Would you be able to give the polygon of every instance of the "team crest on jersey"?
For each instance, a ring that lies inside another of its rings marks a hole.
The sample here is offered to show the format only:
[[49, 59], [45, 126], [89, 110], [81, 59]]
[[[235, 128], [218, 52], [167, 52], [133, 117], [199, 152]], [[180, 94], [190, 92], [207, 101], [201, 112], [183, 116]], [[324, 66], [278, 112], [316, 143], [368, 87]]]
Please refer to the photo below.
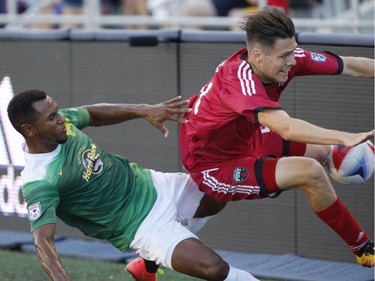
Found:
[[244, 182], [249, 176], [249, 172], [243, 167], [236, 167], [233, 171], [233, 180], [236, 182]]
[[310, 54], [310, 58], [312, 61], [321, 62], [325, 62], [327, 59], [328, 58], [324, 55], [319, 53], [311, 52]]
[[85, 168], [85, 169], [82, 176], [84, 180], [88, 182], [93, 174], [98, 174], [102, 171], [103, 167], [103, 163], [100, 158], [100, 154], [97, 152], [97, 148], [95, 144], [91, 144], [89, 149], [85, 150], [82, 154], [82, 163]]
[[27, 208], [28, 210], [28, 217], [30, 221], [35, 221], [40, 217], [42, 213], [41, 206], [39, 202], [37, 202], [37, 203], [29, 205]]

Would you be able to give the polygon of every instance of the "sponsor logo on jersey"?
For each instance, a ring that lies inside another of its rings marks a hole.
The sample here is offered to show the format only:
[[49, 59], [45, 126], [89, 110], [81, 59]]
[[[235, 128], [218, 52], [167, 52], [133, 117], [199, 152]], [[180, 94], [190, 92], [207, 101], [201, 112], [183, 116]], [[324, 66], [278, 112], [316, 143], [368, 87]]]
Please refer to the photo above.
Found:
[[243, 167], [236, 167], [233, 171], [233, 178], [235, 182], [244, 182], [249, 176], [249, 172]]
[[97, 174], [101, 172], [103, 168], [103, 164], [100, 158], [100, 154], [98, 154], [96, 145], [95, 144], [91, 144], [89, 149], [85, 150], [82, 155], [82, 163], [85, 168], [85, 169], [82, 175], [83, 179], [87, 181], [88, 182], [93, 174]]
[[41, 206], [39, 202], [37, 202], [37, 203], [29, 205], [27, 208], [28, 210], [28, 217], [30, 221], [35, 221], [41, 216], [42, 212]]
[[325, 62], [327, 59], [325, 55], [319, 53], [311, 52], [310, 54], [310, 58], [312, 61], [319, 62]]

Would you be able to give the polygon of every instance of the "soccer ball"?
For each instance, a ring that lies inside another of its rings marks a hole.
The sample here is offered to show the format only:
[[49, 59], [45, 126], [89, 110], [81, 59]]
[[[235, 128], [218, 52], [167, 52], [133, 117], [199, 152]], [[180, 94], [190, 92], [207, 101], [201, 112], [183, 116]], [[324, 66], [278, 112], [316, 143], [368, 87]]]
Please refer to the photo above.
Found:
[[342, 145], [334, 145], [328, 158], [328, 168], [330, 176], [336, 181], [343, 184], [359, 184], [365, 182], [370, 179], [374, 172], [374, 144], [369, 140], [354, 147], [346, 147]]

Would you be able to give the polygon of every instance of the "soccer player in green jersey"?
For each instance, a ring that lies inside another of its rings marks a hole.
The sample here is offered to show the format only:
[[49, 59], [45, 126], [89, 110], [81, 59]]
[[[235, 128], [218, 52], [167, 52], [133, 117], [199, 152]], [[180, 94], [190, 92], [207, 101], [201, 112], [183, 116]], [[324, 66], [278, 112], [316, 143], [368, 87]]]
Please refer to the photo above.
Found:
[[21, 174], [23, 182], [23, 194], [27, 204], [29, 221], [38, 258], [43, 268], [52, 280], [70, 280], [69, 276], [62, 264], [54, 244], [57, 216], [67, 224], [81, 230], [85, 235], [106, 240], [122, 251], [133, 250], [145, 259], [155, 262], [182, 273], [207, 280], [258, 280], [249, 273], [231, 266], [212, 250], [201, 243], [195, 234], [182, 224], [194, 221], [193, 217], [202, 217], [213, 214], [214, 201], [200, 191], [189, 175], [182, 173], [164, 173], [142, 168], [121, 156], [105, 151], [96, 145], [94, 141], [81, 131], [84, 127], [110, 125], [137, 118], [144, 118], [168, 136], [168, 131], [162, 122], [170, 120], [182, 123], [187, 121], [177, 116], [191, 110], [185, 107], [189, 101], [182, 101], [180, 97], [155, 105], [139, 104], [99, 104], [59, 110], [57, 103], [42, 90], [30, 90], [19, 93], [8, 104], [8, 116], [13, 126], [24, 138], [25, 167]]

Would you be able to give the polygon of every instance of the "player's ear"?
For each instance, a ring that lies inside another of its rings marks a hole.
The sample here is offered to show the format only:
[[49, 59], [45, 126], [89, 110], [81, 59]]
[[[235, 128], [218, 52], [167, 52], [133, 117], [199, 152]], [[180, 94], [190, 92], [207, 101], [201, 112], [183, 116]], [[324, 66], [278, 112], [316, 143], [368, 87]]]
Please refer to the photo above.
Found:
[[21, 125], [21, 130], [24, 136], [26, 137], [30, 137], [35, 136], [35, 135], [37, 131], [36, 132], [36, 128], [35, 126], [31, 124], [26, 123]]
[[262, 56], [262, 50], [258, 48], [255, 48], [251, 50], [251, 54], [250, 54], [252, 58], [253, 63], [254, 61], [258, 63], [261, 62]]

